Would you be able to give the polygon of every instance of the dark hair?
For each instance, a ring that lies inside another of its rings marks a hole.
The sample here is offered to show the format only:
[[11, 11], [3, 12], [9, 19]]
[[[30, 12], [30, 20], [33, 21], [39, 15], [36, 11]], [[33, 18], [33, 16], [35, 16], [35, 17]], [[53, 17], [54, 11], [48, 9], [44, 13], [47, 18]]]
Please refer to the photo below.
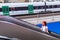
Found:
[[43, 21], [43, 22], [45, 25], [46, 26], [47, 25], [46, 21]]

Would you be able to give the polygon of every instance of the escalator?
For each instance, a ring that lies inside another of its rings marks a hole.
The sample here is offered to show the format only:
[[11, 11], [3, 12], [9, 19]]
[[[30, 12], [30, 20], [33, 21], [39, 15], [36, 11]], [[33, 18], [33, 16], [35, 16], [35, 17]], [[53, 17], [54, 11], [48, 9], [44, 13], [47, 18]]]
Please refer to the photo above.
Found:
[[14, 18], [6, 16], [0, 16], [0, 35], [6, 36], [12, 38], [17, 38], [23, 40], [60, 40], [59, 36], [60, 38], [60, 36], [56, 35], [52, 35], [51, 33], [51, 35], [47, 33], [41, 31], [38, 27], [34, 25], [21, 20], [18, 20]]

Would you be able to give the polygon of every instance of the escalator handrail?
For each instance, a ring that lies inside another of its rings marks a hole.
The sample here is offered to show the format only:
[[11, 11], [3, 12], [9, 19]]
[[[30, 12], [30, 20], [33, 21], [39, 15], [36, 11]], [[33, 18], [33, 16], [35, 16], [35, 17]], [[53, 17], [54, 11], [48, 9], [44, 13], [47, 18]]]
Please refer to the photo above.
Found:
[[22, 20], [18, 20], [14, 18], [7, 16], [0, 16], [0, 20], [3, 21], [5, 21], [13, 23], [24, 27], [27, 28], [37, 31], [42, 33], [47, 34], [49, 35], [60, 39], [60, 35], [53, 34], [49, 34], [40, 30], [40, 28], [34, 25], [29, 23]]

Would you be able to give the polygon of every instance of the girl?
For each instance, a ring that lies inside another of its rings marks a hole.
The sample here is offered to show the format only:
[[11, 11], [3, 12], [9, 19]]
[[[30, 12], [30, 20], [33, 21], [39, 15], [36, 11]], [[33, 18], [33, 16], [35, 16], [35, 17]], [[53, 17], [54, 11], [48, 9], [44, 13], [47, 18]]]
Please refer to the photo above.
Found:
[[42, 22], [42, 26], [41, 30], [48, 33], [48, 27], [45, 25], [47, 25], [46, 21], [44, 21]]

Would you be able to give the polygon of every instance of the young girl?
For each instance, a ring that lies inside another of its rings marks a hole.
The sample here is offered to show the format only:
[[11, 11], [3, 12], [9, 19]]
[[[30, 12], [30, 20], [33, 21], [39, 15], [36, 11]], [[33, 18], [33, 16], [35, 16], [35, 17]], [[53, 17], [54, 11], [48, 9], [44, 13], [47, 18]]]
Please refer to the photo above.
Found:
[[48, 33], [48, 27], [45, 25], [47, 25], [46, 21], [44, 21], [42, 22], [42, 26], [41, 30]]

